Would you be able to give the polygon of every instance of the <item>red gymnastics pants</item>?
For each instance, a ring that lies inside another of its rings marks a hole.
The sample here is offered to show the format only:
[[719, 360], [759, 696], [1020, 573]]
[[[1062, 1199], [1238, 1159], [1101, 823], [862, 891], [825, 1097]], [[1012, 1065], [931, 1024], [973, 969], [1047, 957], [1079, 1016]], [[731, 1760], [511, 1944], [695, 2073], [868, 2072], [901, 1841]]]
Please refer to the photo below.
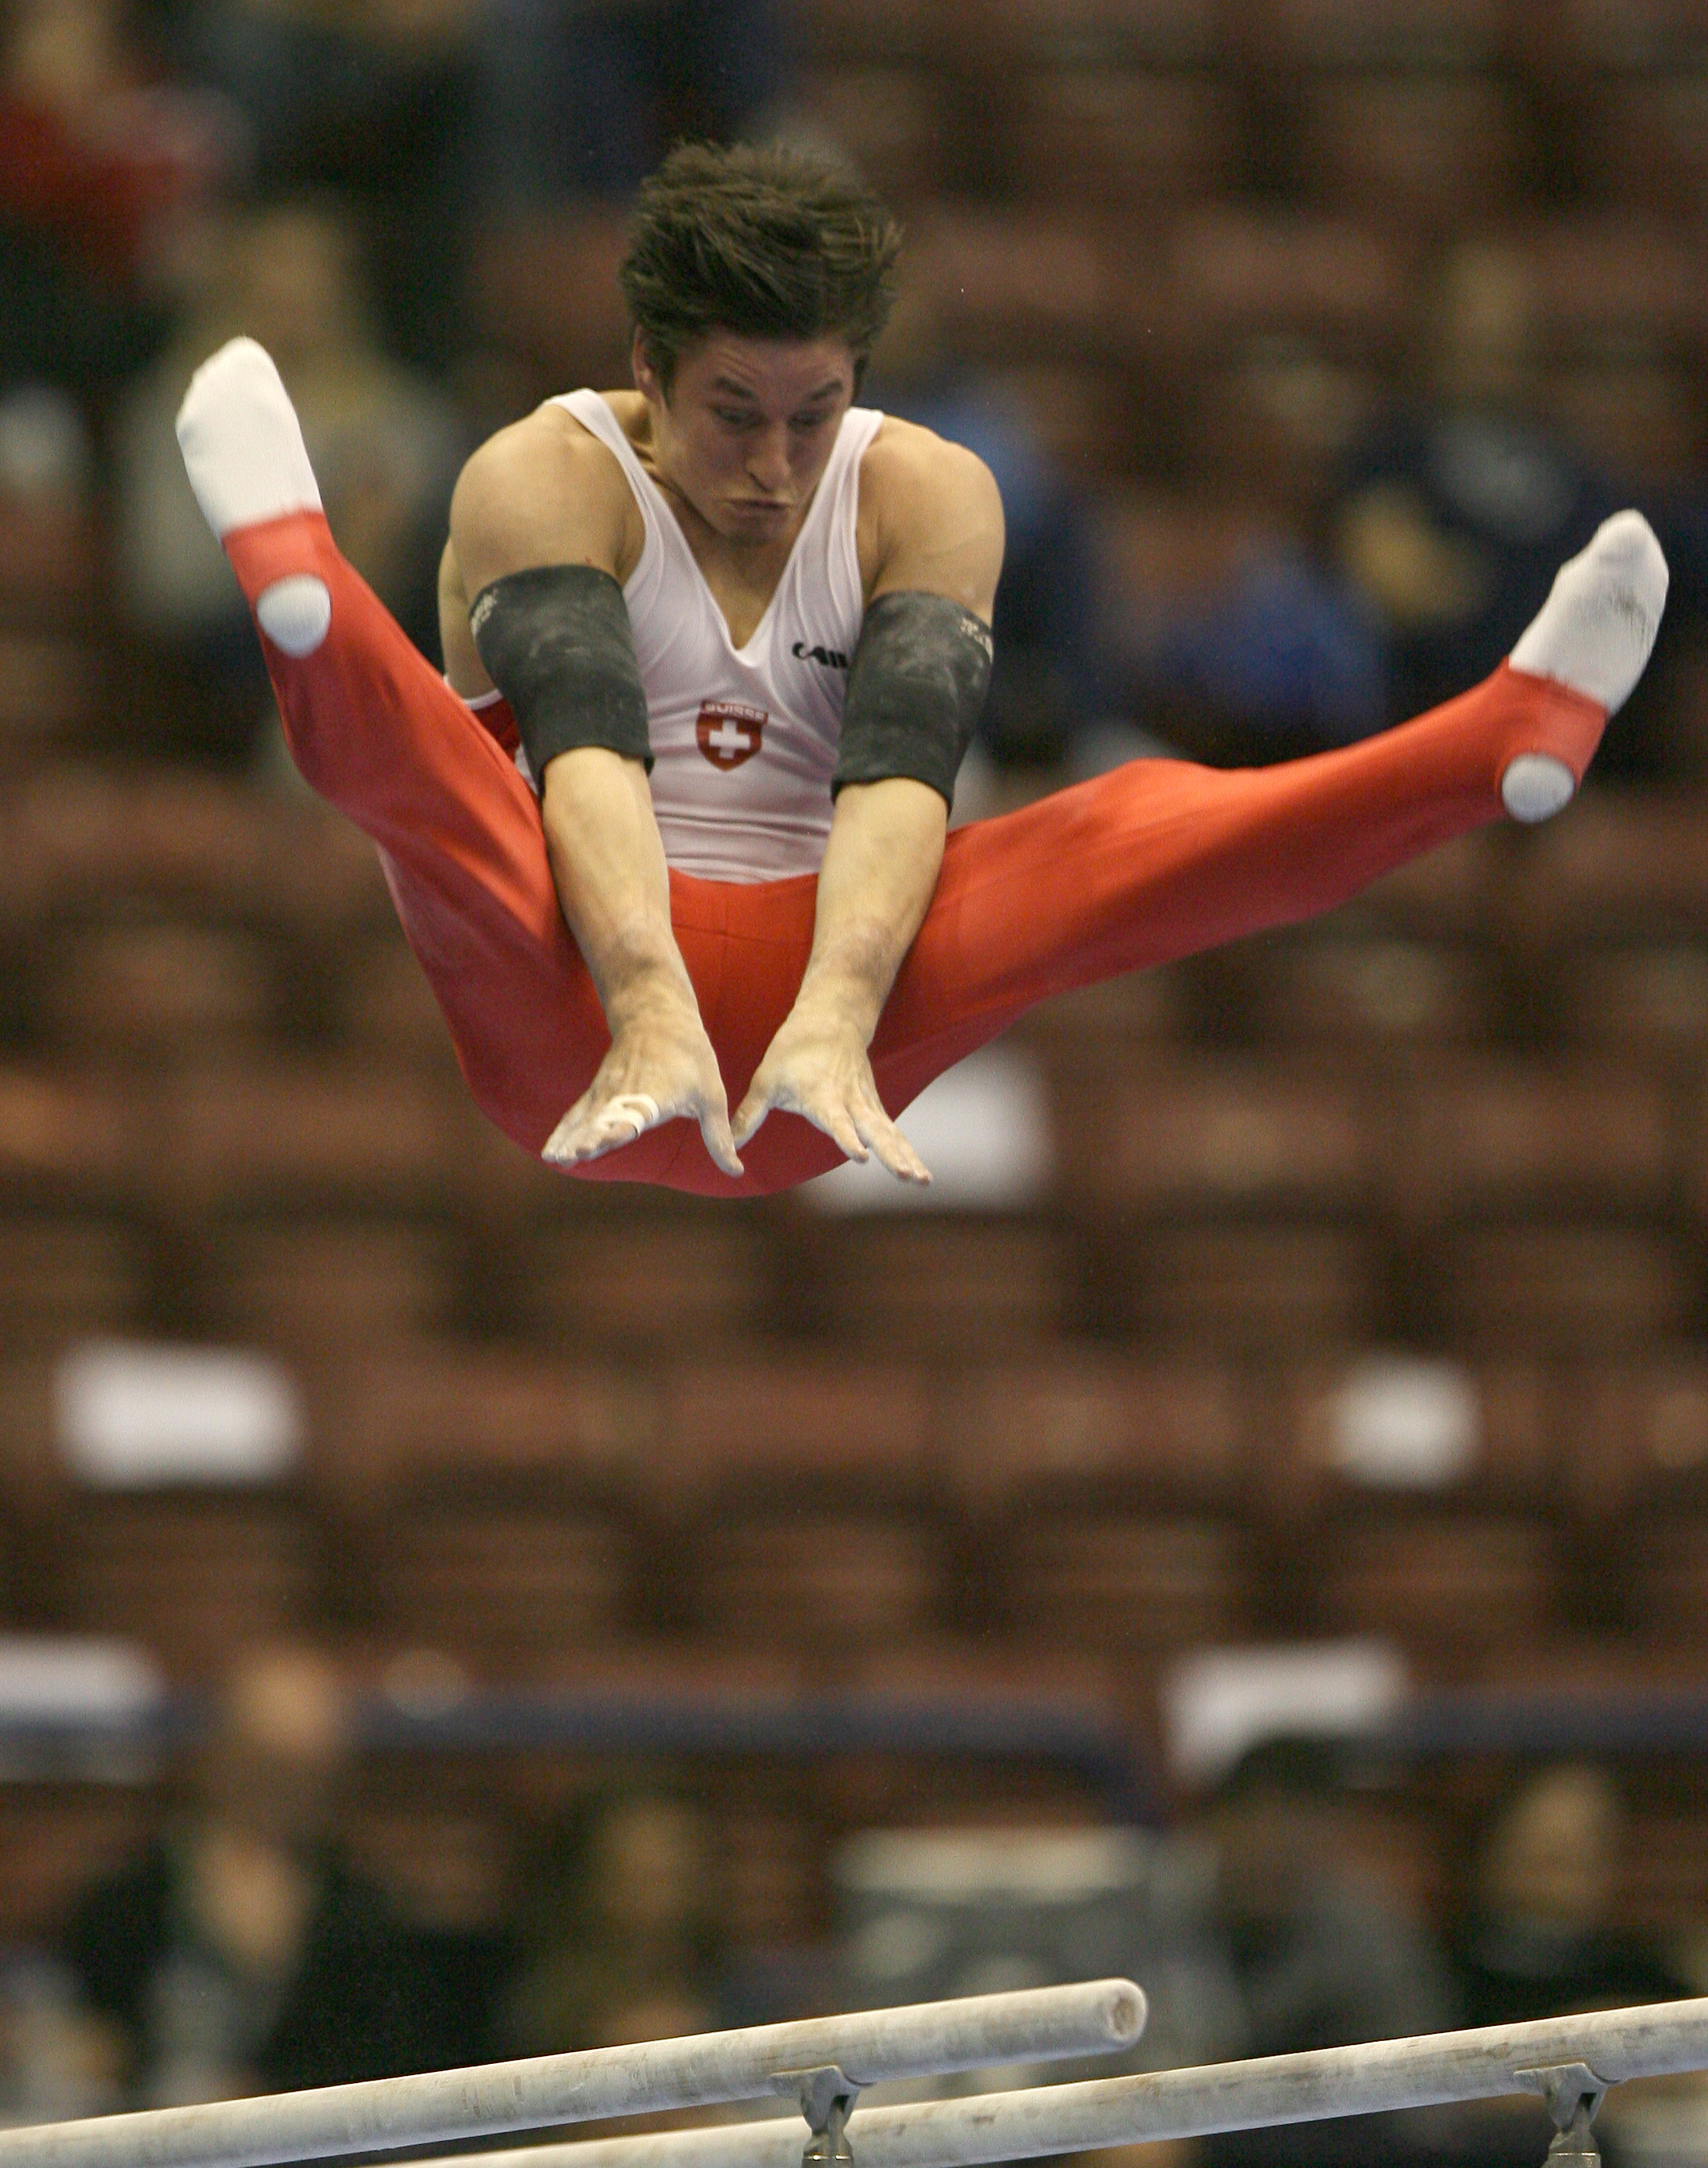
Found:
[[[1134, 762], [1006, 815], [952, 831], [931, 908], [896, 980], [870, 1047], [875, 1081], [893, 1117], [940, 1074], [1048, 996], [1323, 911], [1393, 867], [1500, 815], [1499, 778], [1518, 753], [1549, 752], [1581, 778], [1606, 721], [1601, 708], [1566, 688], [1504, 667], [1479, 687], [1411, 722], [1352, 747], [1267, 768], [1224, 772], [1159, 758]], [[336, 548], [320, 514], [296, 513], [230, 534], [225, 545], [251, 603], [275, 579], [305, 571], [325, 579], [332, 598], [332, 628], [318, 651], [295, 661], [262, 637], [292, 754], [310, 785], [355, 821], [377, 845], [405, 932], [443, 1009], [468, 1086], [485, 1114], [533, 1156], [591, 1081], [610, 1041], [594, 986], [560, 911], [535, 797], [506, 754], [411, 644]], [[815, 876], [744, 885], [671, 873], [672, 926], [734, 1108], [796, 995], [813, 938]], [[714, 1168], [694, 1124], [676, 1119], [574, 1172], [581, 1178], [639, 1180], [720, 1197], [775, 1193], [841, 1162], [835, 1145], [798, 1117], [773, 1113], [742, 1151], [745, 1176], [735, 1181]]]

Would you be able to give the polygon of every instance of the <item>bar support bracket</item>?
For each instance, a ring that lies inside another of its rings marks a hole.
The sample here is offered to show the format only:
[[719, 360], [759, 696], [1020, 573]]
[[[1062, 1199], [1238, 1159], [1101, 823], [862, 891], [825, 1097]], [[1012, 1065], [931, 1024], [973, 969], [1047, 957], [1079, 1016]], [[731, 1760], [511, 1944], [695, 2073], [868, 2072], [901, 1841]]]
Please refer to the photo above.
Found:
[[777, 2073], [772, 2083], [777, 2092], [795, 2094], [811, 2134], [803, 2154], [803, 2168], [853, 2168], [853, 2155], [846, 2134], [846, 2120], [858, 2100], [861, 2088], [833, 2064], [809, 2070]]
[[1601, 2156], [1591, 2127], [1609, 2086], [1582, 2061], [1553, 2067], [1514, 2071], [1517, 2084], [1543, 2096], [1556, 2127], [1556, 2134], [1550, 2145], [1547, 2158], [1554, 2168], [1572, 2168], [1572, 2164], [1580, 2164], [1580, 2168], [1599, 2168]]

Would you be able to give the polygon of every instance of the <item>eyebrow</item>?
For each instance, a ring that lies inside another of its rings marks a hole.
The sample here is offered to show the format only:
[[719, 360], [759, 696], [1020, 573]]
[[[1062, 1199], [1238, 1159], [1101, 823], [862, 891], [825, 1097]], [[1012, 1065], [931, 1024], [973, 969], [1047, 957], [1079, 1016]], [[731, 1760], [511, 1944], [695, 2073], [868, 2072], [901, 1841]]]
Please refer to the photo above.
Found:
[[[750, 388], [722, 376], [713, 380], [713, 390], [756, 403], [756, 396]], [[793, 404], [804, 406], [835, 394], [844, 388], [842, 379], [827, 380]]]

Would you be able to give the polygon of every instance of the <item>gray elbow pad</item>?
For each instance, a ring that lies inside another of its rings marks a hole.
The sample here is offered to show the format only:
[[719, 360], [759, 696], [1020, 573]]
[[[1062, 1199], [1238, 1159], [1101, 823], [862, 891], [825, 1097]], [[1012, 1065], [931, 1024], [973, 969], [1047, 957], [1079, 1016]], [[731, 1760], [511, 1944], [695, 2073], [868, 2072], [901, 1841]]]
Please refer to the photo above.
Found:
[[628, 612], [619, 585], [612, 574], [591, 566], [565, 564], [532, 568], [501, 577], [481, 590], [470, 611], [469, 624], [482, 663], [511, 708], [534, 779], [543, 784], [547, 763], [560, 753], [586, 747], [602, 747], [651, 766], [648, 715]]
[[849, 676], [832, 795], [844, 786], [905, 776], [931, 786], [952, 805], [956, 777], [982, 710], [989, 683], [993, 651], [990, 631], [980, 619], [947, 598], [924, 592], [899, 591], [883, 595], [867, 609]]

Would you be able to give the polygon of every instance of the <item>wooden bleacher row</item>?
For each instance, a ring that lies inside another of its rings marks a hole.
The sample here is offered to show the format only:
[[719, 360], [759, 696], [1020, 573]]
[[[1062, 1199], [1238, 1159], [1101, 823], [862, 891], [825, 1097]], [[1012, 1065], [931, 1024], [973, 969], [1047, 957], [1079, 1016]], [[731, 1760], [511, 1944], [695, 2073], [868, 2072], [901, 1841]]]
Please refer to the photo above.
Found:
[[1341, 1466], [1345, 1365], [1271, 1372], [1098, 1361], [947, 1368], [788, 1358], [640, 1368], [450, 1355], [440, 1347], [310, 1376], [310, 1443], [301, 1477], [283, 1485], [98, 1491], [72, 1484], [57, 1461], [49, 1371], [6, 1377], [5, 1603], [13, 1628], [127, 1634], [156, 1650], [172, 1676], [203, 1677], [241, 1640], [294, 1628], [338, 1627], [390, 1647], [443, 1648], [490, 1677], [549, 1676], [570, 1652], [648, 1635], [708, 1645], [809, 1651], [827, 1661], [953, 1630], [1090, 1650], [1143, 1676], [1172, 1651], [1254, 1636], [1386, 1632], [1443, 1676], [1583, 1634], [1700, 1656], [1708, 1560], [1708, 1373], [1700, 1355], [1606, 1368], [1491, 1367], [1472, 1379], [1483, 1444], [1467, 1474], [1439, 1490], [1404, 1490], [1354, 1480]]
[[[1548, 1055], [1445, 1050], [1407, 1062], [1361, 1065], [1334, 1049], [1159, 1051], [1082, 1040], [1052, 1044], [1043, 1061], [1058, 1165], [1055, 1198], [1074, 1219], [1132, 1223], [1250, 1218], [1351, 1222], [1403, 1230], [1520, 1220], [1649, 1224], [1689, 1235], [1708, 1204], [1708, 1106], [1700, 1071], [1648, 1073], [1607, 1049], [1565, 1061]], [[111, 1066], [9, 1064], [0, 1073], [0, 1206], [213, 1218], [270, 1212], [299, 1219], [363, 1208], [406, 1214], [513, 1202], [522, 1220], [644, 1220], [650, 1202], [560, 1178], [482, 1123], [454, 1079], [342, 1054], [167, 1065], [146, 1072]], [[956, 1244], [938, 1231], [860, 1235], [860, 1241]], [[978, 1257], [977, 1229], [963, 1245], [969, 1267]], [[1026, 1244], [1016, 1229], [1011, 1243], [1018, 1266]]]
[[1114, 1343], [1146, 1354], [1289, 1360], [1302, 1347], [1330, 1353], [1371, 1342], [1443, 1348], [1469, 1358], [1631, 1358], [1700, 1335], [1704, 1292], [1700, 1235], [1665, 1225], [1574, 1220], [1401, 1230], [1341, 1220], [1174, 1222], [1109, 1217], [1106, 1192], [1047, 1220], [828, 1220], [767, 1207], [698, 1206], [682, 1216], [600, 1214], [530, 1229], [478, 1198], [464, 1215], [240, 1215], [208, 1225], [180, 1188], [185, 1217], [138, 1221], [78, 1213], [0, 1219], [0, 1358], [48, 1352], [89, 1336], [148, 1336], [229, 1342], [315, 1363], [363, 1347], [384, 1353], [435, 1333], [634, 1361], [693, 1348], [763, 1353], [793, 1346], [838, 1352], [980, 1359], [1014, 1348], [1045, 1361]]
[[1159, 1674], [1176, 1658], [1205, 1646], [1353, 1634], [1390, 1640], [1425, 1681], [1484, 1681], [1583, 1644], [1621, 1654], [1633, 1675], [1700, 1678], [1708, 1517], [1605, 1533], [1598, 1543], [1514, 1513], [1352, 1512], [1286, 1539], [1226, 1517], [1038, 1509], [1017, 1519], [961, 1528], [874, 1508], [752, 1504], [656, 1536], [611, 1515], [499, 1494], [491, 1484], [399, 1501], [366, 1528], [329, 1524], [286, 1497], [203, 1494], [86, 1499], [59, 1518], [8, 1531], [8, 1630], [116, 1636], [138, 1644], [180, 1682], [216, 1678], [235, 1648], [279, 1634], [358, 1635], [392, 1651], [432, 1650], [489, 1682], [550, 1682], [615, 1647], [798, 1655], [832, 1680], [862, 1656], [960, 1634], [1001, 1650], [1071, 1649], [1118, 1675], [1132, 1708], [1148, 1710]]
[[1708, 27], [1695, 0], [1648, 0], [1639, 8], [1613, 0], [984, 0], [954, 8], [940, 0], [816, 0], [793, 8], [796, 37], [810, 53], [878, 58], [899, 55], [950, 63], [976, 53], [990, 66], [1069, 60], [1132, 61], [1163, 66], [1282, 69], [1385, 66], [1472, 70], [1523, 64], [1547, 82], [1586, 72], [1647, 72], [1699, 66], [1708, 42]]
[[130, 768], [89, 763], [34, 769], [8, 789], [0, 816], [0, 927], [12, 938], [33, 938], [55, 920], [92, 917], [118, 922], [144, 908], [303, 941], [339, 940], [393, 921], [374, 849], [349, 822], [303, 790], [257, 789], [210, 773], [156, 766]]
[[[900, 65], [886, 55], [867, 63], [815, 69], [801, 87], [806, 110], [849, 151], [882, 194], [912, 215], [979, 183], [1020, 205], [1150, 218], [1185, 204], [1238, 199], [1257, 179], [1281, 184], [1296, 210], [1406, 227], [1414, 241], [1510, 217], [1535, 205], [1538, 107], [1520, 86], [1495, 73], [1426, 72], [1385, 67], [1294, 79], [1277, 71], [1258, 93], [1240, 72], [1101, 64], [1021, 66], [1003, 74]], [[1600, 80], [1554, 119], [1562, 142], [1550, 168], [1575, 183], [1581, 200], [1642, 214], [1700, 216], [1708, 184], [1700, 77]]]
[[[1337, 1424], [1347, 1384], [1366, 1377], [1364, 1351], [1294, 1350], [1287, 1360], [1146, 1359], [1115, 1348], [982, 1353], [976, 1362], [817, 1350], [719, 1352], [685, 1334], [668, 1358], [589, 1359], [498, 1346], [459, 1347], [445, 1341], [346, 1348], [342, 1358], [299, 1371], [308, 1416], [301, 1491], [329, 1517], [369, 1517], [390, 1496], [488, 1483], [655, 1521], [697, 1521], [745, 1499], [827, 1495], [921, 1513], [1001, 1520], [1053, 1500], [1303, 1524], [1357, 1504], [1366, 1486], [1339, 1471]], [[1699, 1344], [1614, 1360], [1493, 1361], [1459, 1367], [1477, 1443], [1470, 1464], [1435, 1498], [1440, 1512], [1511, 1511], [1550, 1521], [1618, 1512], [1647, 1520], [1708, 1509], [1708, 1352]], [[25, 1517], [71, 1509], [77, 1488], [59, 1460], [51, 1358], [8, 1363], [1, 1410], [0, 1505]]]

